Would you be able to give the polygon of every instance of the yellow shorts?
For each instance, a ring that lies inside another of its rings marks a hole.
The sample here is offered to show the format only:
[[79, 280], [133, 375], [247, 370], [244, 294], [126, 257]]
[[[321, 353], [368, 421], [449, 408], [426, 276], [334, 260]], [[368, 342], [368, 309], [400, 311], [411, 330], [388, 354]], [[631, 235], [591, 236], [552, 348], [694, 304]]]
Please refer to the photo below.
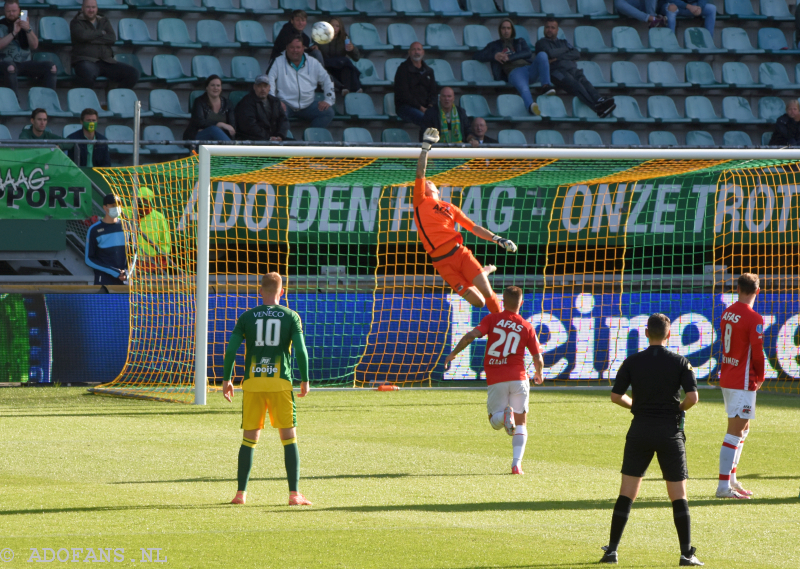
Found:
[[296, 427], [296, 413], [293, 390], [287, 390], [276, 392], [243, 392], [243, 407], [242, 430], [258, 430], [263, 429], [267, 410], [269, 413], [270, 423], [273, 428], [285, 429]]

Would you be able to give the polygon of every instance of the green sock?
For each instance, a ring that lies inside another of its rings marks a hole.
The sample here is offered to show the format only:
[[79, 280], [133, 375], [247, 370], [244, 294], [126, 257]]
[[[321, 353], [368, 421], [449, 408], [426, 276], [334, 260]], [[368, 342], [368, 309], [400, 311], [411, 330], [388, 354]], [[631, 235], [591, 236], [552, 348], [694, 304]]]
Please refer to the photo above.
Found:
[[257, 442], [244, 438], [238, 454], [238, 467], [237, 474], [238, 484], [237, 491], [246, 492], [252, 467], [255, 448]]
[[282, 441], [284, 448], [285, 465], [288, 483], [290, 492], [298, 492], [300, 473], [300, 460], [298, 446], [295, 438]]

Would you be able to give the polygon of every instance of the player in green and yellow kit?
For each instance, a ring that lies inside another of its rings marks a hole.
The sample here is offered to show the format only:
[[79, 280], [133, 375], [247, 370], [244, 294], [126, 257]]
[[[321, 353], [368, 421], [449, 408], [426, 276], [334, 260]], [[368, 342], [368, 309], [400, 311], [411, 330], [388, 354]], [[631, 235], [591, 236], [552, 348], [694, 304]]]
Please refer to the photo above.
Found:
[[231, 378], [236, 355], [242, 341], [246, 341], [244, 379], [242, 383], [243, 397], [243, 440], [238, 457], [238, 490], [232, 504], [244, 504], [256, 445], [268, 411], [272, 427], [277, 428], [284, 447], [284, 457], [290, 493], [289, 505], [312, 505], [298, 490], [299, 478], [299, 455], [296, 438], [296, 416], [292, 382], [290, 352], [293, 343], [301, 375], [301, 398], [309, 392], [308, 361], [300, 315], [278, 303], [284, 292], [280, 275], [273, 272], [262, 277], [261, 292], [263, 304], [244, 313], [238, 319], [225, 352], [223, 394], [228, 401], [233, 400], [234, 390]]

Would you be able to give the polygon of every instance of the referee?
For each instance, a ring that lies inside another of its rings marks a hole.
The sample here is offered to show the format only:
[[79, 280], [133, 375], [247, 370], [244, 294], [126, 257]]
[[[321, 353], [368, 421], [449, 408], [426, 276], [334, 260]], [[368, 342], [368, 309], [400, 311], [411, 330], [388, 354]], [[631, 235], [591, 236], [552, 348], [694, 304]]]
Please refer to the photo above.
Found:
[[[649, 341], [649, 347], [644, 351], [627, 358], [619, 369], [611, 395], [612, 402], [631, 410], [634, 417], [627, 435], [623, 458], [621, 488], [613, 511], [609, 545], [604, 547], [605, 553], [599, 563], [618, 563], [617, 549], [633, 503], [638, 494], [642, 480], [655, 453], [657, 455], [673, 508], [673, 515], [681, 549], [680, 566], [704, 566], [694, 555], [696, 550], [691, 544], [691, 528], [686, 489], [688, 474], [683, 427], [683, 413], [698, 402], [696, 378], [692, 367], [687, 359], [667, 350], [665, 346], [670, 336], [670, 321], [667, 316], [657, 313], [649, 317], [645, 333]], [[682, 403], [680, 399], [681, 387], [686, 394]], [[633, 392], [631, 398], [625, 393], [630, 386]]]

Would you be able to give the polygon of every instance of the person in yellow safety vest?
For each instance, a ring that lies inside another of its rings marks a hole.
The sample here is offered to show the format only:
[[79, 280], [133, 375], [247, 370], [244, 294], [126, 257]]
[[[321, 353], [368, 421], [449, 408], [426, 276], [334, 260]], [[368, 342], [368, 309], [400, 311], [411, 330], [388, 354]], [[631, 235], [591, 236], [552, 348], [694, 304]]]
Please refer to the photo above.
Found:
[[137, 194], [138, 199], [136, 204], [138, 225], [137, 240], [138, 253], [141, 258], [139, 261], [141, 270], [154, 270], [168, 266], [167, 257], [171, 252], [172, 244], [171, 233], [168, 222], [164, 215], [155, 209], [155, 195], [149, 187], [139, 187]]

